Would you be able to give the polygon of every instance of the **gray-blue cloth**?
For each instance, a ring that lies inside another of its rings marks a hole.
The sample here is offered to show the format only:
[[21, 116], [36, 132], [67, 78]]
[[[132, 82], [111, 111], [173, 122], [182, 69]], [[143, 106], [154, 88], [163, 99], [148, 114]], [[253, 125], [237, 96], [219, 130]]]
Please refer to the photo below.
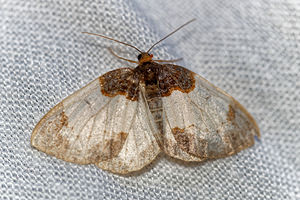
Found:
[[[300, 3], [295, 0], [256, 0], [250, 1], [228, 0], [224, 1], [214, 0], [125, 1], [59, 0], [46, 1], [32, 0], [0, 0], [0, 199], [171, 199], [254, 199], [300, 199], [300, 14]], [[62, 161], [38, 151], [30, 146], [30, 138], [32, 130], [39, 120], [47, 111], [66, 97], [103, 73], [121, 67], [135, 66], [117, 59], [108, 52], [107, 47], [112, 47], [121, 55], [128, 58], [136, 59], [137, 51], [104, 39], [82, 34], [85, 31], [104, 34], [135, 45], [141, 49], [147, 49], [155, 42], [179, 26], [192, 18], [197, 20], [156, 47], [152, 52], [156, 58], [162, 59], [185, 58], [179, 64], [201, 75], [236, 98], [255, 118], [261, 130], [262, 137], [254, 146], [231, 157], [189, 165], [161, 156], [152, 164], [138, 174], [129, 176], [120, 176], [102, 170], [92, 165], [78, 165]]]

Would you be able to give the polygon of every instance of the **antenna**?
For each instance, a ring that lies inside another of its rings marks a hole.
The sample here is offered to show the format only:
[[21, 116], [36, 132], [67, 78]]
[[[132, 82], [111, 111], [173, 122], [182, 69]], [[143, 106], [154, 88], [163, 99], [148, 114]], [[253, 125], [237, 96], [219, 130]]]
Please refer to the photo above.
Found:
[[135, 49], [141, 53], [143, 52], [136, 47], [130, 44], [117, 40], [100, 34], [91, 33], [87, 32], [83, 32], [81, 33], [92, 35], [98, 36], [103, 38], [117, 42], [125, 45]]
[[148, 54], [152, 48], [153, 49], [156, 45], [170, 36], [185, 26], [192, 22], [196, 20], [195, 18], [191, 20], [182, 25], [176, 29], [172, 32], [167, 35], [163, 38], [151, 46], [147, 52]]

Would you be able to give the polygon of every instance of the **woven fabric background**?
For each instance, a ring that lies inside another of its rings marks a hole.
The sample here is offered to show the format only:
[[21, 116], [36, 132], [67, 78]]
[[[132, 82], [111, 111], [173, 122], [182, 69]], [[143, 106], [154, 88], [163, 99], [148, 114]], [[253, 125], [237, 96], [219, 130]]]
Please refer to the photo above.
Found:
[[[43, 1], [39, 0], [0, 0], [0, 199], [171, 199], [279, 199], [300, 199], [300, 14], [300, 5], [298, 0], [254, 0], [250, 1], [230, 0], [195, 0], [191, 1], [177, 0], [161, 1], [157, 0], [151, 1], [62, 0]], [[131, 176], [120, 176], [102, 170], [92, 165], [83, 166], [65, 162], [38, 151], [30, 146], [30, 138], [32, 130], [41, 117], [61, 100], [107, 71], [121, 67], [132, 66], [115, 58], [106, 50], [110, 45], [124, 56], [135, 59], [137, 54], [134, 50], [103, 39], [81, 34], [82, 31], [101, 33], [132, 44], [141, 49], [145, 49], [177, 27], [192, 18], [197, 20], [159, 45], [153, 52], [156, 57], [165, 59], [184, 58], [179, 64], [201, 75], [239, 100], [256, 119], [261, 130], [262, 138], [252, 147], [232, 157], [191, 165], [186, 165], [162, 156], [144, 170]]]

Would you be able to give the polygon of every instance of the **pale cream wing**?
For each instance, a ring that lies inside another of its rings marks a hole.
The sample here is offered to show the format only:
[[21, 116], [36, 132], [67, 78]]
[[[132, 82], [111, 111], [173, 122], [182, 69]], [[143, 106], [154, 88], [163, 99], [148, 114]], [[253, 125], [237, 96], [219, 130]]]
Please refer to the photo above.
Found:
[[[120, 171], [115, 167], [112, 169], [108, 167], [99, 167], [120, 173], [124, 173], [126, 167], [131, 168], [126, 171], [139, 169], [153, 160], [160, 151], [152, 134], [151, 124], [143, 114], [146, 114], [143, 110], [145, 105], [137, 101], [128, 100], [125, 96], [119, 95], [112, 97], [104, 96], [101, 92], [101, 88], [98, 78], [85, 87], [68, 97], [48, 112], [40, 121], [35, 128], [32, 134], [31, 141], [32, 146], [46, 153], [67, 161], [82, 164], [87, 164], [91, 163], [98, 164], [104, 161], [108, 161], [122, 153], [123, 156], [119, 163]], [[137, 149], [132, 148], [128, 149], [136, 140], [140, 141], [140, 136], [145, 136], [147, 140], [144, 141], [142, 146]], [[134, 159], [138, 160], [137, 166], [128, 166], [125, 161]], [[143, 124], [142, 127], [136, 130], [141, 132], [133, 132], [137, 125], [135, 123]], [[149, 148], [148, 154], [140, 152]], [[124, 148], [129, 151], [124, 154]], [[141, 155], [145, 157], [138, 157]]]
[[135, 113], [129, 130], [127, 139], [124, 143], [123, 147], [120, 151], [118, 155], [110, 159], [98, 162], [97, 165], [98, 167], [117, 173], [121, 173], [123, 174], [138, 170], [142, 168], [151, 162], [156, 156], [161, 151], [156, 139], [155, 135], [159, 133], [155, 125], [155, 123], [147, 105], [146, 101], [142, 92], [140, 92]]
[[177, 90], [173, 91], [171, 95], [163, 98], [164, 120], [165, 133], [164, 138], [165, 144], [164, 151], [171, 156], [180, 159], [187, 161], [199, 161], [211, 158], [217, 158], [231, 155], [253, 145], [255, 136], [260, 137], [258, 126], [251, 115], [233, 98], [198, 75], [194, 74], [195, 82], [195, 88], [187, 94]]

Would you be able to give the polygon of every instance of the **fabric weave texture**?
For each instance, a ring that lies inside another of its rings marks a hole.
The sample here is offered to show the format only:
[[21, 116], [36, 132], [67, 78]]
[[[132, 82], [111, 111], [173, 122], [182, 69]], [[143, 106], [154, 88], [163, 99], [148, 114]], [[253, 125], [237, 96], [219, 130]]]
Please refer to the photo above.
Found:
[[[150, 2], [134, 0], [106, 1], [97, 0], [73, 1], [0, 0], [0, 199], [229, 199], [279, 199], [300, 199], [300, 21], [299, 17], [300, 5], [297, 0], [259, 0], [247, 1], [229, 0], [225, 1], [213, 0], [170, 0], [164, 1], [154, 0]], [[80, 32], [86, 31], [103, 34], [134, 45], [141, 49], [147, 49], [155, 42], [179, 26], [192, 18], [198, 19], [153, 49], [154, 57], [161, 59], [184, 58], [178, 64], [199, 74], [237, 99], [255, 118], [261, 130], [262, 137], [254, 146], [231, 157], [200, 163], [187, 164], [176, 161], [165, 156], [161, 156], [139, 173], [128, 176], [120, 176], [102, 170], [92, 165], [78, 165], [62, 161], [38, 151], [30, 146], [30, 138], [32, 130], [42, 116], [63, 99], [107, 71], [122, 67], [135, 66], [126, 62], [118, 60], [108, 52], [107, 47], [112, 47], [124, 57], [136, 59], [137, 51], [104, 39], [86, 35]]]

